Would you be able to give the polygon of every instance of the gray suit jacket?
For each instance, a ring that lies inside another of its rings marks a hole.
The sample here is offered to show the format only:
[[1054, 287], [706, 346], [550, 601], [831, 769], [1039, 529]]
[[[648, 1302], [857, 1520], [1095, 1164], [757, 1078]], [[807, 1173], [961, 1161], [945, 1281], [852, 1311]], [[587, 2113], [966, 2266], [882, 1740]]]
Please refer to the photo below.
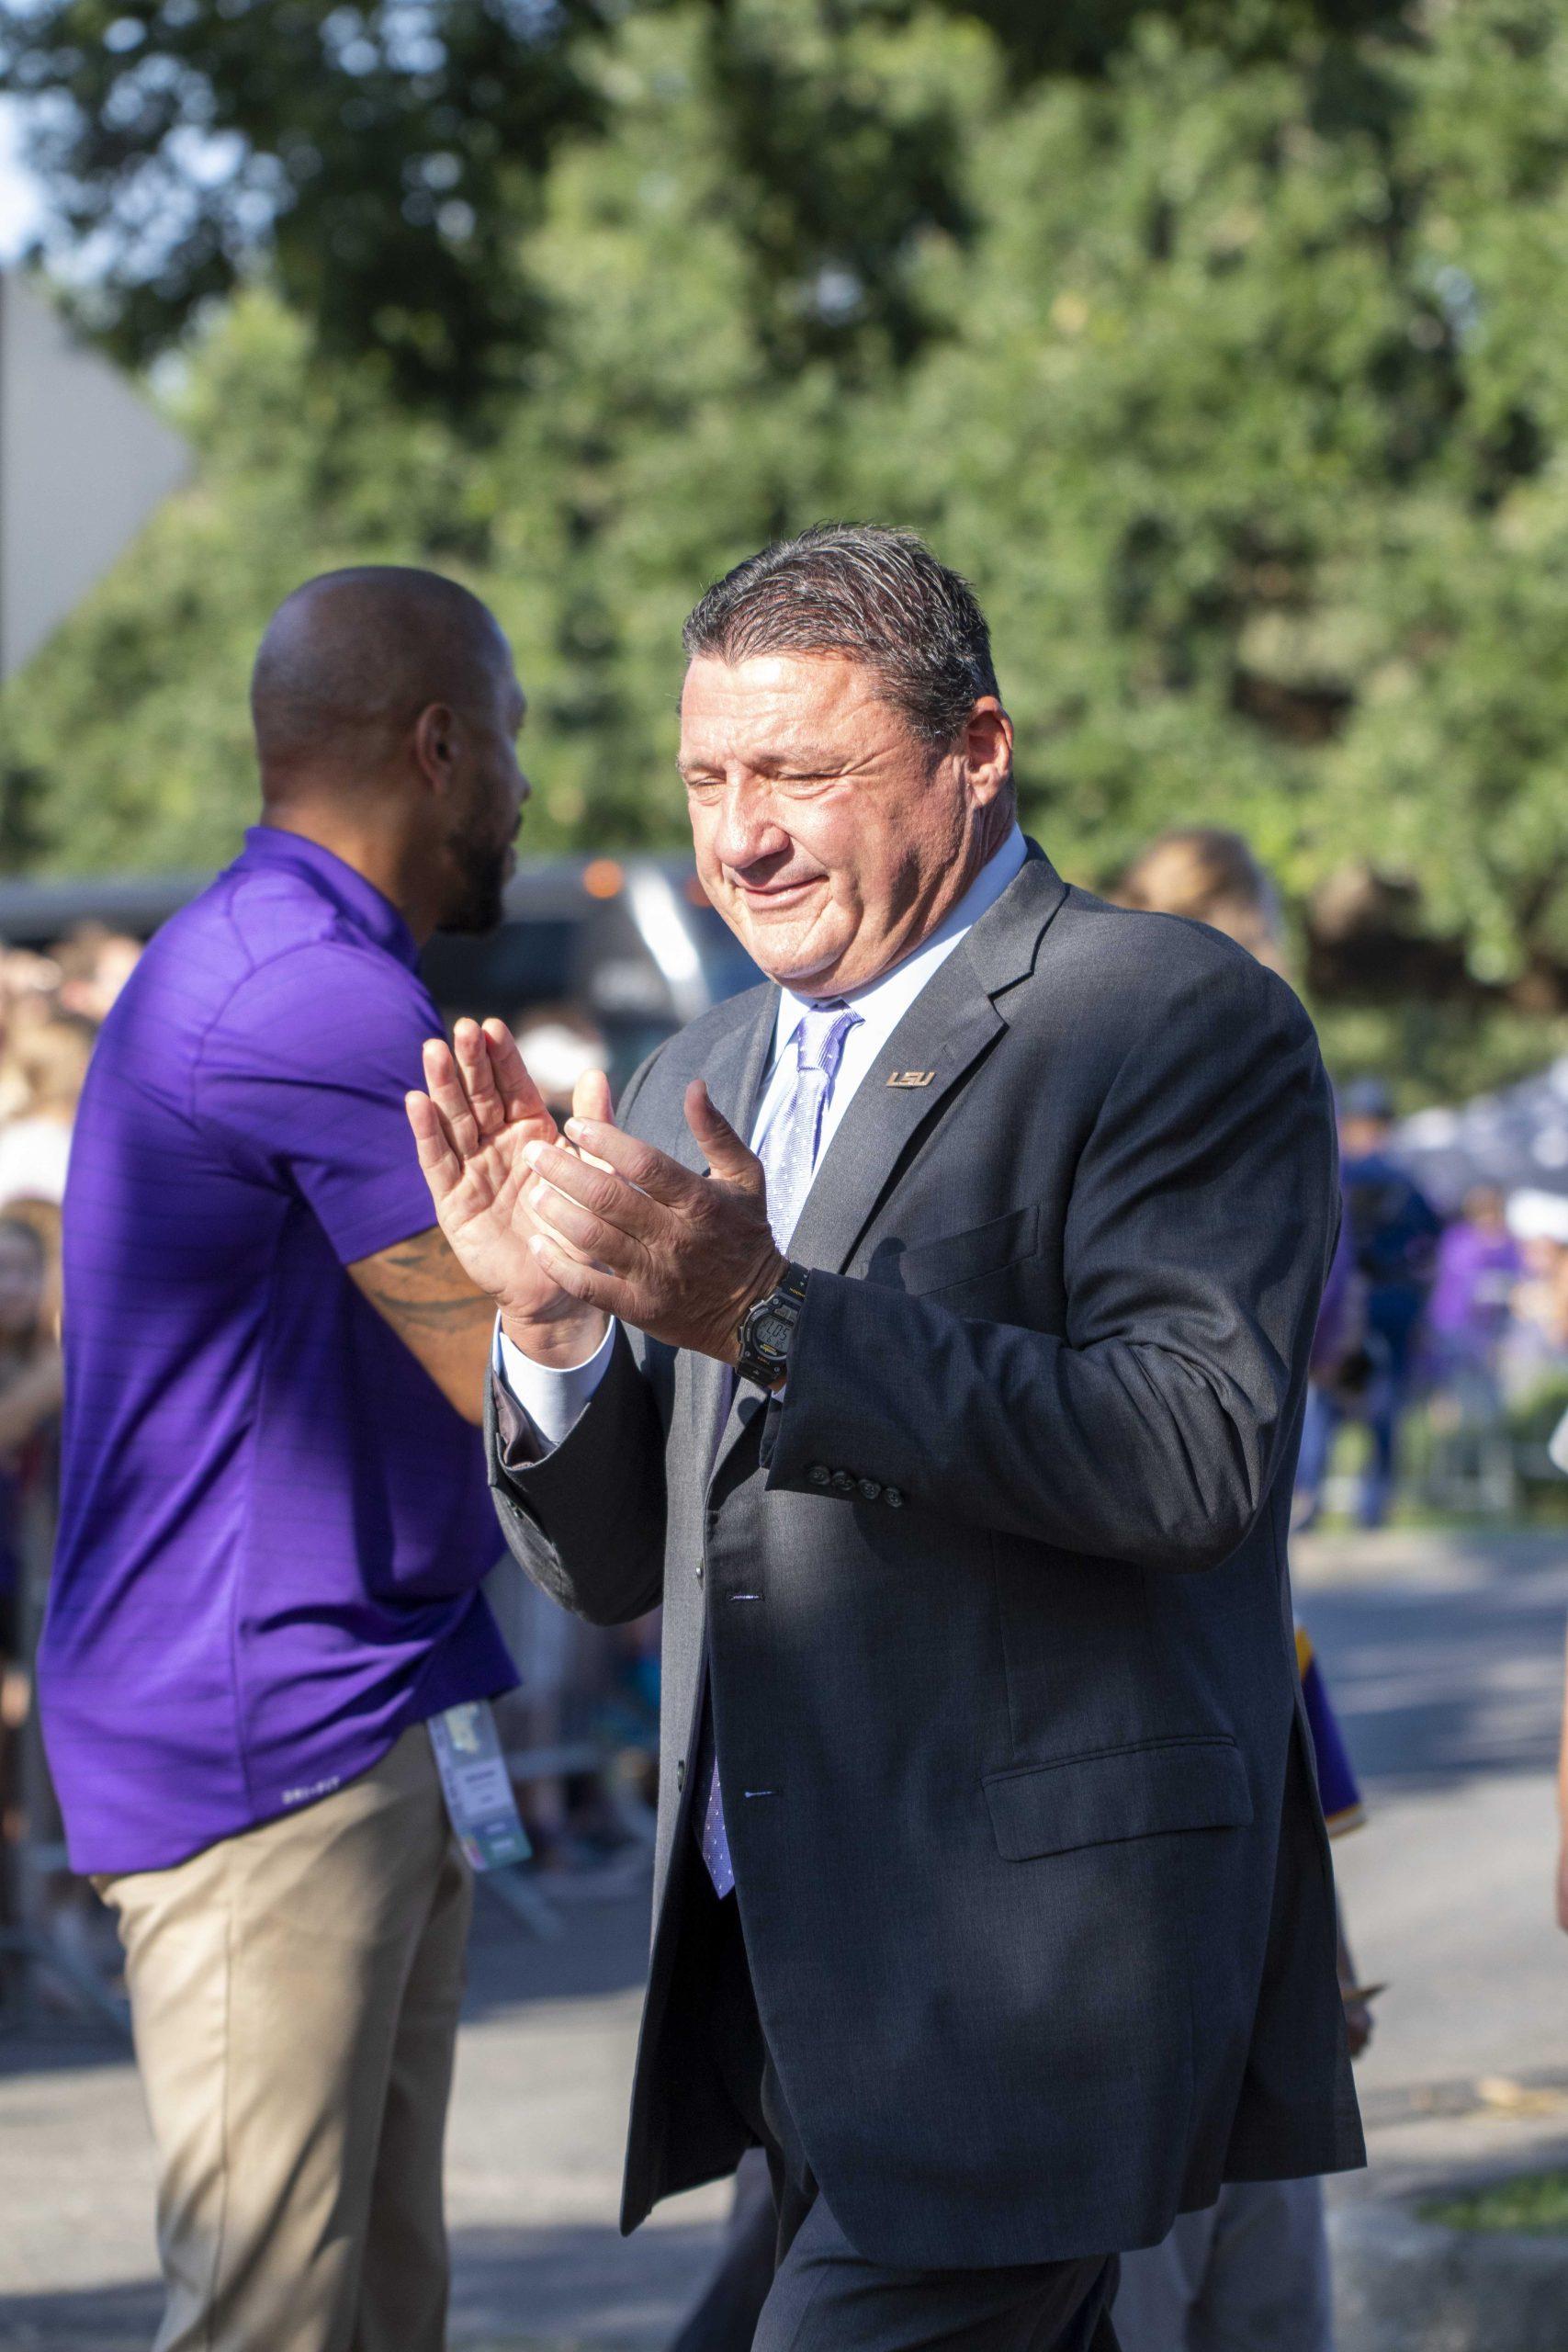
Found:
[[[1151, 2243], [1226, 2179], [1327, 2172], [1362, 2159], [1337, 1989], [1331, 1878], [1296, 1679], [1284, 1545], [1309, 1348], [1338, 1215], [1331, 1103], [1310, 1022], [1285, 984], [1205, 927], [1114, 909], [1065, 885], [1032, 844], [1030, 862], [932, 978], [858, 1091], [822, 1162], [789, 1252], [813, 1271], [782, 1406], [742, 1385], [714, 1447], [728, 1376], [716, 1363], [623, 1334], [602, 1387], [562, 1446], [536, 1462], [513, 1416], [491, 1432], [493, 1486], [508, 1544], [541, 1587], [597, 1623], [664, 1605], [664, 1719], [653, 1957], [633, 2107], [623, 2224], [632, 2228], [659, 2198], [733, 2166], [741, 2138], [693, 2029], [704, 1998], [682, 1931], [696, 1855], [690, 1822], [705, 1656], [745, 1938], [768, 2044], [805, 2151], [840, 2225], [868, 2259], [911, 2267], [1035, 2263]], [[765, 986], [705, 1015], [660, 1050], [627, 1089], [624, 1124], [698, 1168], [681, 1103], [694, 1074], [745, 1133], [769, 1060], [778, 994]], [[923, 1089], [887, 1083], [910, 1068], [936, 1073]]]

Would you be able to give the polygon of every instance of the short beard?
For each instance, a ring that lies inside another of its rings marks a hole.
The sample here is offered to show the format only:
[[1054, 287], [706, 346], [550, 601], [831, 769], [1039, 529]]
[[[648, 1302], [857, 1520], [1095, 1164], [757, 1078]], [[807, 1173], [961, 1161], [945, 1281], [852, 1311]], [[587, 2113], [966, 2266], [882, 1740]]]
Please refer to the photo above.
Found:
[[504, 919], [504, 895], [507, 850], [461, 835], [451, 842], [451, 854], [458, 873], [454, 892], [438, 925], [443, 932], [466, 935], [483, 934], [496, 930]]

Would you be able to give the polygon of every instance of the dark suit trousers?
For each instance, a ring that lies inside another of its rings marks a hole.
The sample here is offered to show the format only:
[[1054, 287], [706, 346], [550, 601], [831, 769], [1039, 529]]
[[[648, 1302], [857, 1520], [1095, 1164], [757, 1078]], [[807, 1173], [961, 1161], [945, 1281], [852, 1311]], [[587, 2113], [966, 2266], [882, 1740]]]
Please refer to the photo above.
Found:
[[735, 1897], [720, 1903], [699, 1862], [687, 1877], [681, 1969], [692, 1994], [703, 1987], [704, 2032], [711, 2065], [748, 2133], [766, 2152], [778, 2219], [773, 2274], [758, 2313], [757, 2215], [737, 2232], [717, 2276], [681, 2338], [716, 2352], [1117, 2352], [1108, 2312], [1118, 2267], [1113, 2257], [1000, 2269], [892, 2270], [863, 2258], [847, 2242], [809, 2171], [761, 2031]]

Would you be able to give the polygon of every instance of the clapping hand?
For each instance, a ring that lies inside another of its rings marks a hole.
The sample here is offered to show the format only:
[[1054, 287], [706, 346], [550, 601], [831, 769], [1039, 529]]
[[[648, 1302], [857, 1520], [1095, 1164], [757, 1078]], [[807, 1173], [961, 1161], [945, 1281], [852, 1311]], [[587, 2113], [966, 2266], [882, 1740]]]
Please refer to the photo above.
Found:
[[421, 1162], [443, 1231], [470, 1280], [496, 1299], [509, 1338], [542, 1363], [575, 1364], [592, 1352], [614, 1314], [654, 1337], [734, 1363], [739, 1322], [746, 1308], [773, 1286], [786, 1267], [769, 1229], [763, 1169], [711, 1102], [700, 1080], [686, 1090], [685, 1115], [709, 1167], [706, 1178], [614, 1126], [607, 1080], [596, 1071], [580, 1080], [564, 1136], [558, 1131], [502, 1022], [458, 1022], [452, 1048], [434, 1039], [424, 1047], [426, 1091], [406, 1098]]
[[[525, 1195], [535, 1179], [524, 1154], [532, 1145], [547, 1145], [570, 1155], [504, 1023], [492, 1018], [481, 1025], [468, 1019], [457, 1023], [453, 1044], [431, 1039], [423, 1049], [426, 1091], [411, 1091], [405, 1103], [438, 1222], [451, 1249], [473, 1283], [496, 1299], [508, 1334], [539, 1362], [574, 1364], [592, 1353], [607, 1328], [604, 1313], [563, 1286], [529, 1244], [541, 1230]], [[572, 1104], [583, 1118], [608, 1121], [611, 1109], [608, 1082], [603, 1072], [590, 1072], [578, 1081]]]
[[577, 1111], [560, 1141], [531, 1136], [522, 1153], [533, 1174], [523, 1199], [536, 1227], [527, 1244], [545, 1275], [578, 1300], [619, 1317], [657, 1340], [734, 1363], [738, 1357], [738, 1327], [746, 1310], [776, 1285], [788, 1266], [770, 1231], [762, 1165], [730, 1126], [698, 1080], [685, 1090], [684, 1115], [708, 1167], [705, 1177], [603, 1118]]

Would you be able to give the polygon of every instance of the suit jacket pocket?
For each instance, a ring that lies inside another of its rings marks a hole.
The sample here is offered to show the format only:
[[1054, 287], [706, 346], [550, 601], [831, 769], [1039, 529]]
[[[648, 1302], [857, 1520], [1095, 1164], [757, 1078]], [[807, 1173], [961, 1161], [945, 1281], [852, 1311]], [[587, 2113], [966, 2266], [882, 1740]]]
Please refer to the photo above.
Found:
[[1235, 1742], [1224, 1736], [1196, 1736], [1093, 1753], [1049, 1765], [1026, 1767], [987, 1777], [984, 1786], [998, 1847], [1004, 1860], [1019, 1861], [1089, 1846], [1181, 1830], [1246, 1826], [1253, 1818], [1246, 1766]]
[[886, 1241], [874, 1251], [868, 1270], [872, 1278], [893, 1282], [908, 1295], [922, 1295], [964, 1283], [998, 1271], [1032, 1253], [1037, 1241], [1039, 1204], [1028, 1204], [1019, 1209], [957, 1234], [902, 1248]]

